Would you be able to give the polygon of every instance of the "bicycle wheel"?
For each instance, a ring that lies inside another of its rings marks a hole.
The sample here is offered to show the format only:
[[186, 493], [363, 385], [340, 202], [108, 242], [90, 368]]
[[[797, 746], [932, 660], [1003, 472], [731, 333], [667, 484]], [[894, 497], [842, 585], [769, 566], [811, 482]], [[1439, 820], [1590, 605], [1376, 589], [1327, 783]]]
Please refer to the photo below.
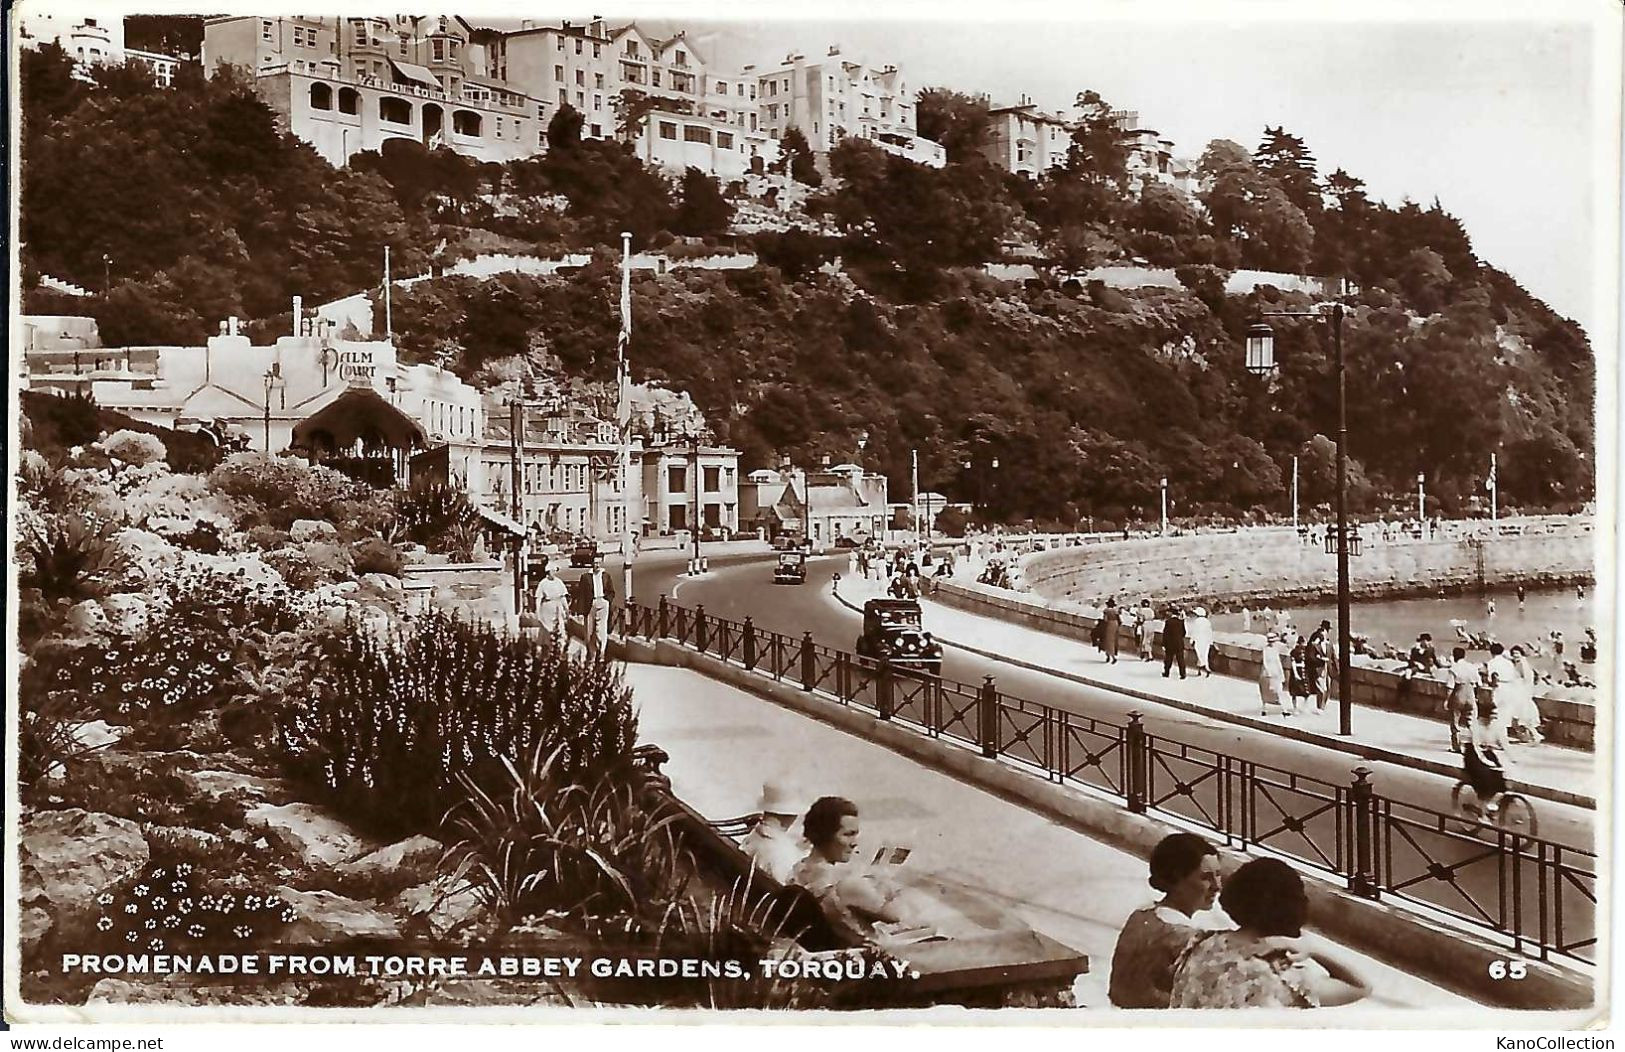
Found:
[[1537, 818], [1532, 804], [1521, 795], [1510, 793], [1500, 796], [1497, 824], [1506, 831], [1522, 836], [1537, 836]]

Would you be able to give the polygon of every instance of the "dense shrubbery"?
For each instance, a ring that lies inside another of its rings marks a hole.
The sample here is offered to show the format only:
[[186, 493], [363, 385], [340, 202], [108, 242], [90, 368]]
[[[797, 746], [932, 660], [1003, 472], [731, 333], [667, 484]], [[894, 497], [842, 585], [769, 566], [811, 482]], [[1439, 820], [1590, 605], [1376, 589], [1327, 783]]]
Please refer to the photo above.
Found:
[[370, 502], [373, 498], [368, 488], [331, 469], [310, 465], [293, 457], [280, 457], [259, 453], [239, 453], [226, 458], [208, 477], [211, 488], [237, 499], [243, 507], [242, 526], [263, 524], [285, 529], [300, 519], [343, 521], [346, 504]]
[[404, 539], [432, 549], [467, 556], [473, 549], [479, 522], [478, 516], [465, 491], [453, 486], [437, 483], [418, 483], [394, 496], [394, 519], [397, 530]]
[[585, 784], [624, 762], [634, 742], [636, 724], [629, 693], [610, 664], [589, 664], [529, 639], [504, 637], [485, 625], [470, 624], [442, 613], [432, 613], [398, 636], [384, 638], [353, 625], [325, 636], [320, 645], [319, 672], [284, 719], [282, 735], [291, 770], [320, 789], [341, 813], [369, 827], [394, 833], [434, 830], [457, 797], [458, 775], [468, 775], [477, 785], [502, 776], [502, 757], [523, 757], [541, 748], [552, 756], [556, 777]]

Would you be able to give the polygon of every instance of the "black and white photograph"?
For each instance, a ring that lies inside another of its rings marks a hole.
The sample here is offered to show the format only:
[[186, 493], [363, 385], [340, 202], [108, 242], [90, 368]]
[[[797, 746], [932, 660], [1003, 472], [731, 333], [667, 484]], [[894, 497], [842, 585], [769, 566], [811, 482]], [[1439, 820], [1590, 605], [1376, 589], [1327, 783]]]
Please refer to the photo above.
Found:
[[20, 0], [8, 6], [10, 233], [4, 1022], [19, 1035], [200, 1022], [989, 1026], [1582, 1032], [1610, 1024], [1622, 15], [1618, 3], [1198, 4], [632, 4], [599, 12], [512, 5], [412, 14], [342, 5], [325, 14]]

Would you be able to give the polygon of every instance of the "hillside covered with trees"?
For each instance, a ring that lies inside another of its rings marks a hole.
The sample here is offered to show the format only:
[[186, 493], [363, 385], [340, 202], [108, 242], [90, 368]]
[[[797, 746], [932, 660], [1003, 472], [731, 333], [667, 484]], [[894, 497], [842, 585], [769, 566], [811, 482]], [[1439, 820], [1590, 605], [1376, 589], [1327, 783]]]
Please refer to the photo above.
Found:
[[[1329, 441], [1335, 419], [1326, 328], [1305, 320], [1277, 322], [1279, 378], [1269, 385], [1242, 370], [1241, 336], [1262, 310], [1307, 308], [1307, 297], [1268, 290], [1227, 298], [1223, 279], [1237, 267], [1345, 277], [1354, 289], [1344, 335], [1357, 502], [1372, 506], [1413, 493], [1418, 471], [1448, 511], [1481, 490], [1490, 451], [1500, 450], [1502, 504], [1569, 507], [1591, 495], [1594, 362], [1584, 334], [1474, 253], [1468, 233], [1442, 206], [1372, 201], [1349, 172], [1320, 173], [1305, 143], [1282, 128], [1266, 129], [1256, 150], [1218, 140], [1202, 151], [1197, 195], [1136, 179], [1109, 103], [1086, 91], [1068, 162], [1034, 182], [997, 170], [978, 152], [989, 121], [985, 102], [934, 87], [919, 95], [920, 131], [946, 145], [951, 163], [933, 171], [851, 139], [832, 152], [825, 179], [802, 144], [787, 148], [784, 177], [817, 188], [781, 229], [744, 238], [762, 264], [747, 271], [641, 275], [634, 280], [633, 376], [690, 390], [720, 436], [741, 446], [749, 469], [783, 455], [853, 459], [867, 430], [866, 463], [886, 469], [904, 493], [910, 448], [920, 449], [922, 484], [961, 499], [982, 498], [1000, 517], [1060, 521], [1150, 514], [1164, 475], [1183, 511], [1284, 507], [1292, 455], [1301, 456], [1306, 505], [1330, 499]], [[94, 88], [74, 82], [63, 54], [23, 52], [22, 262], [30, 310], [96, 313], [108, 343], [199, 341], [230, 313], [284, 329], [291, 295], [315, 302], [376, 286], [386, 243], [400, 273], [415, 273], [484, 244], [540, 253], [597, 250], [593, 266], [558, 278], [434, 279], [395, 293], [395, 328], [407, 359], [445, 361], [466, 377], [506, 377], [558, 367], [581, 379], [608, 380], [614, 367], [618, 231], [633, 230], [637, 248], [725, 238], [751, 192], [691, 170], [676, 180], [644, 167], [621, 142], [580, 139], [580, 118], [566, 107], [548, 130], [552, 148], [543, 156], [497, 166], [399, 141], [338, 171], [275, 127], [270, 111], [239, 80], [191, 75], [164, 92], [132, 70], [98, 71]], [[1097, 264], [1130, 261], [1175, 268], [1183, 287], [1122, 291], [1059, 279]], [[1056, 277], [1034, 288], [992, 280], [980, 268], [1022, 246], [1048, 260]], [[34, 287], [44, 273], [108, 294], [72, 302]]]

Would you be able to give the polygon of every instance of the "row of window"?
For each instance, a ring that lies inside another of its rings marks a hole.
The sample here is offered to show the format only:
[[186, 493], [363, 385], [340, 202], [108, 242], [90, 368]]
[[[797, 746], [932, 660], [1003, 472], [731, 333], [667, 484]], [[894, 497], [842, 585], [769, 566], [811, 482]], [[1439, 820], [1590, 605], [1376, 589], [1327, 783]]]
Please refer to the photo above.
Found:
[[[682, 140], [686, 142], [713, 144], [713, 133], [710, 128], [700, 125], [683, 125], [682, 130]], [[676, 122], [663, 120], [658, 122], [658, 134], [663, 139], [674, 141], [678, 139], [679, 126]], [[734, 149], [734, 137], [732, 133], [718, 130], [714, 134], [714, 144], [718, 149]]]
[[[704, 492], [721, 492], [724, 479], [730, 489], [734, 483], [734, 469], [715, 466], [702, 466]], [[667, 493], [680, 493], [687, 490], [689, 473], [689, 466], [681, 464], [667, 464]]]

